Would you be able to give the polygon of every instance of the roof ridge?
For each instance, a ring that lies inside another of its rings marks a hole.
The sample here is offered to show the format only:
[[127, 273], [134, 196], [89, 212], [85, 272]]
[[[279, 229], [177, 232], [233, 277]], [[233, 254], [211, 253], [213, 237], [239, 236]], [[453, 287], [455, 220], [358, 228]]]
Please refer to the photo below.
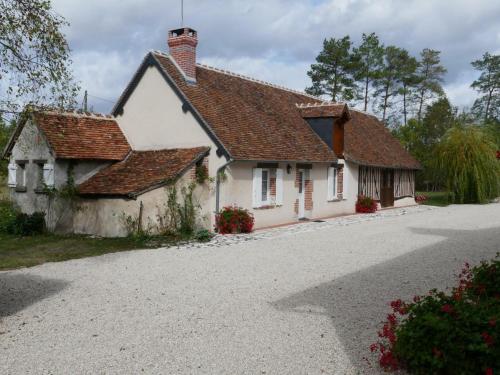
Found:
[[61, 111], [52, 109], [46, 110], [36, 111], [34, 113], [52, 114], [66, 116], [85, 118], [90, 118], [98, 120], [114, 120], [115, 118], [109, 114], [105, 114], [94, 112], [88, 112], [73, 110], [75, 111], [67, 111], [69, 110]]
[[354, 111], [359, 113], [374, 117], [376, 119], [379, 121], [381, 121], [375, 114], [359, 109], [357, 109], [353, 107], [349, 108], [350, 111]]
[[296, 103], [296, 107], [299, 108], [315, 108], [319, 107], [336, 106], [346, 106], [347, 104], [348, 103], [340, 102], [334, 102], [322, 101], [324, 102], [316, 103]]
[[234, 77], [244, 79], [249, 81], [267, 86], [289, 92], [297, 94], [308, 97], [315, 100], [320, 100], [319, 98], [313, 95], [304, 92], [299, 90], [296, 90], [280, 85], [241, 74], [215, 67], [206, 64], [196, 63], [198, 67], [224, 74]]

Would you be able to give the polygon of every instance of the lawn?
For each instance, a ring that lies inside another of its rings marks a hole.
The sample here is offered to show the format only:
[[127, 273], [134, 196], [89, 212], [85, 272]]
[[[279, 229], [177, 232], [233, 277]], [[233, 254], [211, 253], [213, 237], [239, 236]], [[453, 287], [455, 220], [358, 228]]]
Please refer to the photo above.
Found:
[[447, 197], [447, 193], [445, 192], [417, 192], [417, 195], [425, 195], [428, 199], [420, 204], [435, 206], [448, 206], [449, 204]]
[[135, 249], [154, 248], [171, 245], [176, 241], [162, 237], [144, 238], [98, 238], [86, 236], [81, 236], [41, 235], [30, 237], [21, 237], [17, 236], [0, 234], [0, 270], [13, 269], [23, 267], [29, 267], [48, 262], [55, 262], [86, 257], [102, 255], [103, 254], [124, 251]]

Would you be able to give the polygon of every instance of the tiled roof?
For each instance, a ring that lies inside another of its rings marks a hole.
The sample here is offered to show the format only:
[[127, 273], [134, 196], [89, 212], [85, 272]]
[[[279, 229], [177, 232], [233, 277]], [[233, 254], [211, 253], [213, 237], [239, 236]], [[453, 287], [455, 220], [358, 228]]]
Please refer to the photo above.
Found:
[[188, 84], [168, 56], [158, 53], [152, 53], [156, 60], [209, 126], [234, 160], [303, 161], [336, 161], [336, 156], [332, 151], [314, 132], [302, 117], [296, 104], [318, 102], [318, 100], [304, 94], [202, 66], [196, 67], [196, 84]]
[[78, 186], [78, 190], [81, 195], [87, 195], [128, 196], [133, 197], [150, 190], [161, 186], [173, 181], [209, 152], [209, 147], [196, 147], [198, 148], [172, 149], [153, 151], [134, 151], [124, 160], [108, 167], [102, 170]]
[[329, 117], [338, 118], [342, 117], [349, 118], [349, 110], [347, 105], [342, 103], [309, 103], [307, 104], [301, 104], [297, 105], [301, 114], [303, 118], [312, 118]]
[[35, 112], [33, 115], [35, 122], [45, 136], [50, 146], [55, 153], [57, 158], [68, 159], [118, 160], [123, 160], [130, 150], [129, 144], [115, 120], [109, 117], [103, 116], [82, 114], [69, 112], [51, 112]]
[[344, 148], [345, 146], [344, 154], [346, 159], [365, 165], [394, 168], [415, 169], [421, 169], [420, 163], [405, 150], [400, 143], [378, 119], [371, 115], [354, 110], [350, 110], [351, 119], [345, 123], [344, 133], [345, 135]]

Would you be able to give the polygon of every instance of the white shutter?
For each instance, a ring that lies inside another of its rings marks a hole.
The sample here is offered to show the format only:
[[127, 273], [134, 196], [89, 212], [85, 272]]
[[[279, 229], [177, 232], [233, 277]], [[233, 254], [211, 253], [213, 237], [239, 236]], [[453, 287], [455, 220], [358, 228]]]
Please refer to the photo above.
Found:
[[11, 187], [16, 187], [17, 181], [16, 182], [16, 177], [17, 165], [15, 164], [9, 164], [8, 167], [8, 186]]
[[283, 205], [283, 169], [276, 169], [276, 205], [281, 206], [279, 205]]
[[43, 181], [45, 185], [49, 187], [53, 187], [55, 185], [54, 170], [54, 165], [52, 164], [44, 164], [43, 169]]
[[262, 168], [254, 168], [253, 171], [253, 203], [252, 203], [254, 208], [259, 207], [261, 207], [262, 203], [261, 201], [262, 195]]
[[327, 200], [330, 201], [334, 199], [335, 198], [333, 193], [334, 191], [334, 178], [335, 168], [331, 167], [329, 167], [327, 171]]
[[343, 172], [342, 176], [343, 180], [342, 182], [343, 186], [343, 198], [344, 200], [348, 198], [348, 188], [349, 172], [347, 166], [347, 164], [344, 164]]

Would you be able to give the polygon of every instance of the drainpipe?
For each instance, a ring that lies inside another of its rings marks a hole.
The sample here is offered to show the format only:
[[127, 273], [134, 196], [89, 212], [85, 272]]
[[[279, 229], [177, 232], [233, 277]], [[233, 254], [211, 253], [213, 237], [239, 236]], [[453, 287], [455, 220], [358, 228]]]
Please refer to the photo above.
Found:
[[231, 158], [227, 162], [217, 169], [216, 176], [216, 207], [215, 212], [217, 213], [219, 212], [220, 200], [220, 174], [227, 166], [233, 162], [235, 161]]

